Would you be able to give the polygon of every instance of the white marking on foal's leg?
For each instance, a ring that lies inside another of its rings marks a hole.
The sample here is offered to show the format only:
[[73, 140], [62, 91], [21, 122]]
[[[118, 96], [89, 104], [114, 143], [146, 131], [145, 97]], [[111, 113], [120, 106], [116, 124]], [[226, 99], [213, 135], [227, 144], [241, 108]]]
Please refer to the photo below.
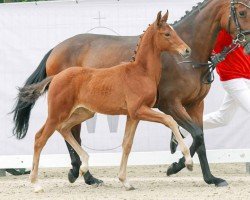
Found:
[[181, 151], [183, 154], [185, 158], [185, 164], [188, 170], [192, 171], [193, 169], [193, 164], [192, 157], [191, 157], [189, 149], [185, 143], [183, 138], [182, 137], [178, 128], [178, 125], [176, 121], [170, 116], [167, 117], [167, 118], [169, 126], [172, 130], [176, 139], [180, 146]]
[[34, 191], [35, 193], [39, 193], [44, 192], [44, 190], [41, 185], [37, 182], [35, 183], [34, 184]]
[[81, 151], [80, 157], [82, 162], [82, 164], [80, 168], [80, 172], [83, 176], [89, 169], [88, 161], [89, 159], [89, 155], [87, 153], [87, 151], [86, 153], [83, 149], [79, 151]]
[[83, 150], [83, 149], [77, 142], [73, 136], [71, 132], [64, 132], [66, 133], [61, 133], [66, 141], [68, 142], [77, 153], [79, 156], [82, 162], [82, 165], [81, 165], [79, 170], [80, 174], [80, 175], [84, 175], [89, 169], [88, 160], [89, 160], [89, 156], [87, 152]]
[[34, 188], [34, 191], [35, 193], [44, 192], [44, 190], [40, 184], [38, 182], [36, 173], [34, 171], [33, 169], [29, 177], [30, 180], [33, 188]]
[[124, 186], [126, 191], [135, 190], [135, 189], [126, 179], [125, 181], [121, 181], [123, 185]]
[[126, 190], [133, 190], [135, 189], [128, 181], [126, 177], [127, 177], [127, 165], [129, 154], [130, 154], [136, 129], [139, 121], [135, 120], [132, 120], [128, 115], [126, 125], [125, 132], [123, 140], [123, 145], [122, 143], [123, 149], [122, 157], [121, 161], [119, 175], [118, 174], [119, 179], [122, 183]]
[[124, 161], [125, 159], [125, 163], [127, 160], [128, 159], [124, 158], [124, 154], [122, 160], [121, 164], [122, 162], [120, 169], [120, 171], [118, 177], [120, 181], [123, 185], [126, 191], [132, 190], [136, 190], [135, 189], [129, 182], [126, 177], [126, 165], [124, 165]]

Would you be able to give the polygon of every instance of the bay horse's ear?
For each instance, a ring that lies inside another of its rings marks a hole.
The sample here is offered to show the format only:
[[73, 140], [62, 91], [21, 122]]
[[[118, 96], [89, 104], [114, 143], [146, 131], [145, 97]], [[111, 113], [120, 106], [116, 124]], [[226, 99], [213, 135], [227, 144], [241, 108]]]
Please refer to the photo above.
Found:
[[161, 20], [164, 22], [167, 22], [169, 14], [169, 11], [167, 10], [166, 14], [163, 16]]
[[159, 28], [161, 25], [161, 17], [162, 19], [161, 15], [161, 11], [159, 11], [157, 15], [156, 23]]

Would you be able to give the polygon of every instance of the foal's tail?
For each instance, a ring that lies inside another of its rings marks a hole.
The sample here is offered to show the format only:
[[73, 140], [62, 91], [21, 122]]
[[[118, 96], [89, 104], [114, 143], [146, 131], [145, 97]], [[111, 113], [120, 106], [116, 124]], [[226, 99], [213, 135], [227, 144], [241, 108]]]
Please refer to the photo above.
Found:
[[[34, 88], [36, 84], [42, 81], [46, 78], [46, 64], [47, 60], [51, 53], [53, 49], [46, 54], [40, 63], [38, 67], [30, 76], [26, 81], [24, 87], [19, 89], [19, 93], [17, 98], [17, 102], [12, 112], [14, 115], [13, 119], [14, 123], [13, 135], [15, 135], [17, 139], [21, 139], [25, 137], [28, 129], [29, 123], [30, 114], [31, 110], [35, 104], [36, 101], [40, 95], [37, 94], [39, 93], [33, 94], [29, 93], [29, 99], [28, 97], [27, 88]], [[44, 93], [48, 88], [48, 83], [46, 80], [46, 86], [42, 88]], [[36, 90], [32, 90], [36, 92], [38, 91]], [[23, 92], [25, 91], [26, 93]], [[29, 101], [24, 101], [27, 100]]]
[[53, 76], [51, 76], [38, 83], [22, 87], [23, 88], [19, 88], [19, 93], [18, 98], [21, 102], [29, 104], [34, 104], [39, 97], [43, 94], [45, 93], [48, 88], [49, 85], [53, 78]]

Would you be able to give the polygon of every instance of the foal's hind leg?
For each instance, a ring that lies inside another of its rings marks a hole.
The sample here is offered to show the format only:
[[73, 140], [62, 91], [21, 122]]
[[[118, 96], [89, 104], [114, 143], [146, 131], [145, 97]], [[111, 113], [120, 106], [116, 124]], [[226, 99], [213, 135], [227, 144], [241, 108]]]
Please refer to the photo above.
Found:
[[[79, 176], [79, 171], [81, 164], [82, 164], [79, 156], [69, 143], [66, 141], [65, 141], [70, 155], [71, 161], [72, 169], [69, 170], [68, 175], [68, 179], [70, 183], [74, 183]], [[79, 124], [75, 126], [71, 129], [71, 132], [74, 137], [77, 141], [80, 146], [81, 144], [81, 140], [80, 136], [81, 128], [81, 124]]]
[[43, 189], [38, 183], [38, 169], [40, 157], [41, 152], [47, 141], [50, 136], [52, 135], [55, 130], [55, 126], [52, 124], [47, 120], [45, 124], [36, 134], [35, 139], [34, 150], [33, 161], [32, 170], [30, 176], [30, 180], [31, 182], [34, 186], [34, 191], [37, 192], [42, 192], [43, 190]]
[[[65, 141], [69, 152], [70, 154], [72, 169], [70, 169], [68, 175], [68, 179], [70, 183], [74, 183], [79, 176], [79, 170], [82, 163], [79, 156], [76, 152], [67, 141]], [[89, 185], [99, 185], [103, 183], [103, 181], [94, 177], [90, 172], [89, 170], [88, 172], [83, 175], [85, 183]], [[75, 138], [79, 145], [81, 145], [81, 140], [80, 136], [81, 128], [81, 124], [78, 124], [71, 129], [71, 132], [74, 138]]]
[[122, 147], [123, 147], [123, 152], [120, 167], [119, 176], [118, 174], [119, 179], [122, 183], [126, 190], [133, 190], [134, 188], [128, 181], [126, 176], [127, 174], [127, 170], [126, 172], [127, 166], [128, 156], [129, 156], [132, 146], [135, 133], [139, 120], [132, 120], [128, 115], [127, 119], [125, 133], [124, 135]]
[[80, 168], [80, 172], [83, 174], [87, 172], [89, 170], [89, 166], [88, 163], [89, 157], [88, 153], [83, 150], [82, 148], [77, 142], [70, 131], [66, 131], [64, 132], [60, 132], [64, 138], [74, 149], [80, 157], [81, 159], [82, 164]]
[[[86, 161], [86, 157], [88, 157], [88, 155], [81, 147], [79, 143], [80, 139], [80, 130], [77, 132], [78, 140], [75, 139], [72, 134], [73, 127], [75, 127], [84, 121], [93, 117], [94, 113], [82, 107], [78, 107], [74, 112], [67, 121], [64, 122], [60, 130], [59, 131], [63, 136], [65, 139], [67, 143], [68, 149], [70, 146], [70, 150], [71, 158], [72, 160], [72, 153], [74, 157], [79, 159], [77, 165], [79, 164], [79, 166], [73, 168], [78, 170], [77, 177], [75, 177], [75, 174], [71, 173], [74, 170], [70, 170], [69, 174], [68, 175], [69, 181], [72, 183], [76, 180], [78, 176], [80, 171], [84, 178], [86, 184], [90, 185], [94, 185], [96, 186], [100, 185], [104, 182], [94, 177], [93, 177], [89, 170], [86, 171], [79, 169], [82, 164], [84, 165], [88, 162], [88, 158]], [[79, 147], [82, 149], [81, 154], [79, 154]], [[67, 141], [66, 138], [69, 137]], [[68, 141], [69, 139], [71, 143]], [[79, 157], [80, 155], [81, 159]]]

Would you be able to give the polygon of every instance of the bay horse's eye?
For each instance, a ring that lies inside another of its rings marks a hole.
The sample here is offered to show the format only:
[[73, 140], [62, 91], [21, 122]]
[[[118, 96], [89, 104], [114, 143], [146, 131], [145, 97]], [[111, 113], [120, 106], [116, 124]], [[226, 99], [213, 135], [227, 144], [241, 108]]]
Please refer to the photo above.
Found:
[[239, 13], [239, 17], [244, 18], [246, 17], [246, 11], [240, 11]]
[[170, 37], [170, 33], [166, 33], [165, 35], [166, 37]]

